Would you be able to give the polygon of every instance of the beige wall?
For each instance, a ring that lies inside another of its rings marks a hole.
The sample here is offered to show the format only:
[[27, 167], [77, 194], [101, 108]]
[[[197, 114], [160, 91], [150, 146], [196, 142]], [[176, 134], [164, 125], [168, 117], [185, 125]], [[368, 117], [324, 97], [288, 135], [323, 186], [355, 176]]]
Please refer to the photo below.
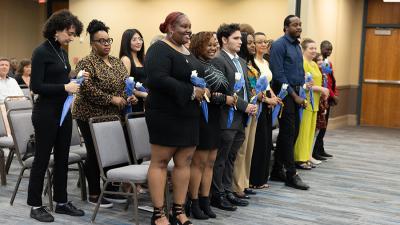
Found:
[[308, 37], [313, 39], [319, 43], [323, 40], [328, 40], [332, 42], [333, 46], [333, 52], [331, 59], [334, 65], [335, 75], [339, 86], [347, 85], [358, 86], [359, 74], [360, 53], [362, 30], [363, 0], [302, 0], [301, 17], [303, 24], [303, 32], [302, 37]]
[[0, 25], [1, 29], [0, 36], [0, 56], [13, 57], [18, 59], [25, 58], [30, 58], [32, 54], [32, 50], [42, 41], [41, 33], [41, 29], [46, 17], [45, 5], [41, 5], [31, 0], [1, 0], [0, 7]]
[[[112, 47], [112, 55], [117, 56], [119, 52], [119, 48], [122, 32], [128, 28], [136, 28], [140, 30], [144, 36], [146, 47], [154, 35], [160, 34], [158, 29], [159, 25], [165, 18], [167, 14], [173, 11], [182, 11], [188, 15], [192, 23], [192, 30], [195, 32], [206, 30], [211, 30], [215, 31], [221, 23], [226, 22], [250, 23], [257, 31], [263, 31], [270, 37], [274, 39], [282, 35], [283, 20], [287, 15], [289, 10], [293, 8], [293, 0], [185, 0], [171, 0], [167, 1], [163, 0], [116, 0], [112, 1], [108, 0], [70, 0], [70, 10], [80, 18], [86, 27], [91, 20], [95, 18], [103, 21], [111, 28], [110, 32], [110, 36], [114, 38], [115, 43]], [[81, 38], [81, 41], [76, 41], [70, 45], [70, 61], [75, 57], [83, 57], [89, 53], [88, 37], [84, 34]]]

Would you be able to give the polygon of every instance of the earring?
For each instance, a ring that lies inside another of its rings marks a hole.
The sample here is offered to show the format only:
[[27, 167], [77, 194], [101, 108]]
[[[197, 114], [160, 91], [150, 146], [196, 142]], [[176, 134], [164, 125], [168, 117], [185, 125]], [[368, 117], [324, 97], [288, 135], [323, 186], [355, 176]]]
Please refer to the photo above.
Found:
[[56, 33], [55, 37], [55, 41], [59, 40], [58, 39], [58, 35]]

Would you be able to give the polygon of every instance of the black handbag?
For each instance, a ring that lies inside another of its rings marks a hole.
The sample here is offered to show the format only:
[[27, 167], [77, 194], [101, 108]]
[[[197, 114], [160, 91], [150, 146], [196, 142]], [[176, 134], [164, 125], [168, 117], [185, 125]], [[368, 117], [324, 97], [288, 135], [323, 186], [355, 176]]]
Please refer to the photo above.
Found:
[[25, 160], [35, 155], [36, 146], [35, 139], [35, 135], [33, 134], [31, 134], [30, 137], [27, 142], [26, 150], [22, 158], [22, 160]]

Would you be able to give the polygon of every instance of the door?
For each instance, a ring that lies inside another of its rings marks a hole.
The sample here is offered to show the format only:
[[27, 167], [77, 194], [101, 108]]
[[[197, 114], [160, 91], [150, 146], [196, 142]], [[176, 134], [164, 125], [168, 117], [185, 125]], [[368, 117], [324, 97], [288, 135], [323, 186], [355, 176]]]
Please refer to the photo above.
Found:
[[[371, 0], [368, 3], [368, 23], [365, 35], [365, 45], [363, 69], [362, 92], [360, 119], [360, 124], [364, 125], [385, 127], [400, 128], [400, 34], [400, 28], [399, 17], [396, 12], [400, 7], [400, 3], [391, 3], [394, 5], [387, 5], [383, 1]], [[380, 15], [385, 15], [385, 20], [383, 21]]]

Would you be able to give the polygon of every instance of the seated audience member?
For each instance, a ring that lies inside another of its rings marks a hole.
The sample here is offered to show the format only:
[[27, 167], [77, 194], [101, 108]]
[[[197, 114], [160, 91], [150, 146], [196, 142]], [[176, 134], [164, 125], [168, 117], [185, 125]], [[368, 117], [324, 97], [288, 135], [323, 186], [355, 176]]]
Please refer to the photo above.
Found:
[[8, 96], [23, 96], [23, 95], [22, 91], [17, 82], [14, 78], [9, 77], [8, 75], [10, 68], [10, 61], [6, 58], [0, 58], [0, 104], [4, 103], [4, 99]]
[[31, 68], [31, 60], [27, 59], [23, 59], [19, 64], [19, 65], [16, 76], [15, 78], [21, 88], [25, 88], [28, 87], [28, 89], [30, 84]]
[[10, 58], [9, 60], [10, 64], [10, 69], [8, 73], [8, 76], [14, 78], [15, 78], [18, 66], [18, 60], [14, 58]]

